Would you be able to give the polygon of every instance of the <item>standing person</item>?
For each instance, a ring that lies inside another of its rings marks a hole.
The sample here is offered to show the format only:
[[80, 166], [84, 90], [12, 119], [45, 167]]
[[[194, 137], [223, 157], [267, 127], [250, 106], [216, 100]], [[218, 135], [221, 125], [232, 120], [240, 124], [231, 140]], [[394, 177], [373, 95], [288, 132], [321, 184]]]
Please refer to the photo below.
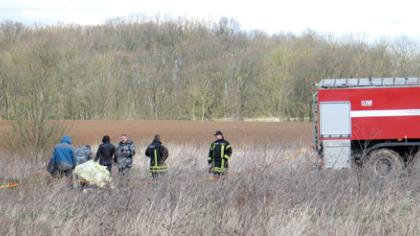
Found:
[[106, 166], [107, 170], [111, 173], [112, 169], [112, 160], [116, 150], [114, 145], [110, 142], [110, 136], [106, 135], [102, 137], [102, 143], [100, 144], [95, 157], [95, 161], [99, 160], [99, 164], [103, 166]]
[[123, 134], [120, 138], [120, 142], [116, 148], [114, 160], [117, 163], [119, 172], [121, 174], [124, 176], [128, 175], [132, 167], [133, 161], [133, 157], [135, 154], [135, 147], [134, 143], [130, 140], [128, 138], [126, 134]]
[[70, 136], [64, 135], [61, 140], [60, 143], [55, 146], [53, 150], [53, 153], [48, 165], [48, 171], [55, 177], [62, 178], [63, 176], [68, 177], [71, 183], [72, 178], [73, 170], [76, 165], [76, 163], [73, 146], [72, 145], [72, 140]]
[[92, 150], [90, 145], [84, 145], [74, 149], [75, 156], [76, 166], [86, 162], [93, 159], [93, 155]]
[[157, 179], [159, 175], [164, 174], [167, 170], [167, 166], [166, 168], [165, 162], [169, 155], [168, 150], [162, 143], [161, 140], [160, 135], [155, 135], [155, 136], [152, 142], [147, 148], [145, 152], [145, 155], [150, 158], [150, 172], [152, 175], [153, 179]]
[[208, 159], [208, 163], [210, 166], [210, 171], [214, 176], [219, 177], [220, 175], [224, 175], [226, 171], [228, 168], [228, 161], [232, 153], [232, 149], [230, 144], [226, 139], [225, 141], [223, 133], [219, 130], [214, 134], [216, 137], [216, 141], [213, 142], [210, 147], [209, 155]]

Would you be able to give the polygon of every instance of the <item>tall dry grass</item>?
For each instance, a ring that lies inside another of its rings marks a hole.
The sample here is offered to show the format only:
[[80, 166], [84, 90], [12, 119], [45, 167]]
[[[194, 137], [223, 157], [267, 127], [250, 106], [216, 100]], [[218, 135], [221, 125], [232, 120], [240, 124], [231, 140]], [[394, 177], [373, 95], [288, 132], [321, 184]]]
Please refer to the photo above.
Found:
[[230, 163], [230, 172], [228, 176], [218, 181], [212, 181], [207, 174], [207, 145], [168, 144], [171, 155], [168, 163], [170, 170], [168, 174], [157, 182], [151, 182], [147, 170], [147, 159], [140, 155], [136, 156], [136, 164], [129, 184], [112, 189], [97, 189], [84, 193], [66, 188], [65, 180], [48, 182], [41, 173], [31, 174], [35, 170], [44, 166], [28, 166], [22, 157], [0, 157], [2, 179], [24, 176], [21, 186], [14, 190], [0, 190], [0, 235], [265, 235], [419, 235], [420, 206], [416, 203], [420, 200], [420, 181], [417, 176], [412, 175], [389, 181], [372, 181], [362, 177], [355, 171], [337, 171], [319, 170], [313, 166], [313, 158], [310, 152], [301, 152], [298, 145], [285, 144], [274, 147], [265, 147], [258, 145], [248, 145], [234, 146], [234, 154]]

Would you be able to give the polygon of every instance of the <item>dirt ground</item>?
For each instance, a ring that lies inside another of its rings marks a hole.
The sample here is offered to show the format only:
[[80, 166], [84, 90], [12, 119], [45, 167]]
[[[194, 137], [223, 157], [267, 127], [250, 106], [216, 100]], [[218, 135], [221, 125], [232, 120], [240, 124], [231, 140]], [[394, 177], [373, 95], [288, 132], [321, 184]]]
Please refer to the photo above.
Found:
[[[100, 143], [102, 136], [106, 134], [110, 135], [113, 142], [117, 142], [119, 136], [125, 133], [136, 142], [145, 142], [151, 140], [154, 134], [160, 134], [164, 142], [175, 143], [207, 143], [213, 140], [212, 134], [217, 130], [222, 130], [226, 138], [232, 143], [244, 144], [249, 143], [261, 144], [262, 143], [272, 144], [281, 143], [303, 143], [307, 144], [311, 143], [312, 131], [310, 123], [294, 122], [212, 122], [176, 121], [139, 121], [135, 120], [125, 121], [108, 120], [104, 121], [63, 121], [63, 123], [68, 129], [68, 133], [74, 140], [75, 145]], [[0, 132], [4, 132], [11, 124], [7, 122], [0, 122]]]

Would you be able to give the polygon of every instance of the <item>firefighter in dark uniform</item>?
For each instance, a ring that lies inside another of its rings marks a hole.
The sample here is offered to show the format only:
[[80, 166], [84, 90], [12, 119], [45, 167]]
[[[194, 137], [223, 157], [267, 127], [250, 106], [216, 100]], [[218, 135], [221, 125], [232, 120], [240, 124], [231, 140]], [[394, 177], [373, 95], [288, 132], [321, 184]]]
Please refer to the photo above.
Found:
[[231, 156], [232, 152], [232, 148], [230, 144], [227, 140], [224, 139], [224, 134], [220, 131], [216, 131], [215, 135], [217, 140], [213, 142], [210, 147], [209, 155], [208, 159], [208, 163], [210, 166], [210, 171], [213, 175], [218, 177], [225, 174], [228, 168], [228, 161]]
[[165, 162], [169, 155], [168, 150], [162, 143], [159, 135], [155, 135], [155, 136], [152, 142], [147, 148], [145, 152], [145, 155], [150, 158], [150, 172], [152, 176], [154, 180], [167, 171], [167, 166], [166, 168]]

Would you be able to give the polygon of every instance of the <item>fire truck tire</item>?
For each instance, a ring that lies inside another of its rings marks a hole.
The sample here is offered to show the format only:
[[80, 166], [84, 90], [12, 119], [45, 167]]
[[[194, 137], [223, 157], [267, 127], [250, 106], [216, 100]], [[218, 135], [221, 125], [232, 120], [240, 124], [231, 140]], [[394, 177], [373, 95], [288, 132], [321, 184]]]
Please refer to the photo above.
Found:
[[420, 176], [420, 151], [418, 151], [416, 155], [413, 158], [408, 164], [407, 168], [408, 170], [410, 175]]
[[367, 171], [375, 177], [380, 178], [388, 178], [399, 177], [403, 172], [404, 168], [404, 164], [399, 154], [389, 149], [381, 149], [372, 151], [369, 155], [366, 165]]

